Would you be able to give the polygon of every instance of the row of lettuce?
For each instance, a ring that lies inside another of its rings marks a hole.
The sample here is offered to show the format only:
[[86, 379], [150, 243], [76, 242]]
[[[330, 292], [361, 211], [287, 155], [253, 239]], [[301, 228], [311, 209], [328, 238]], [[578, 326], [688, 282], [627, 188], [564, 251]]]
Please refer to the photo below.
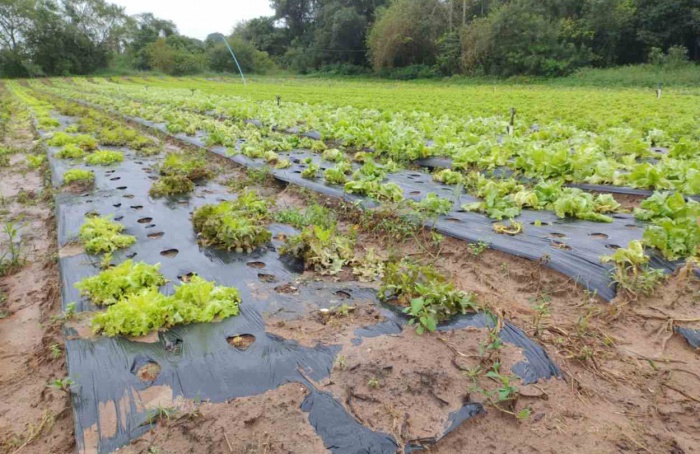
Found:
[[[73, 82], [57, 82], [45, 89], [68, 96], [79, 96], [91, 102], [111, 106], [117, 101], [119, 110], [126, 114], [142, 111], [144, 103], [154, 109], [144, 117], [159, 122], [167, 122], [170, 131], [193, 134], [198, 130], [209, 130], [209, 144], [234, 147], [237, 135], [225, 134], [202, 119], [198, 121], [180, 115], [172, 109], [221, 116], [238, 120], [257, 119], [266, 131], [276, 130], [317, 131], [326, 143], [336, 142], [347, 148], [374, 150], [377, 155], [403, 163], [430, 156], [448, 156], [453, 158], [452, 170], [489, 172], [506, 166], [520, 176], [531, 178], [560, 179], [565, 182], [614, 185], [657, 190], [676, 190], [689, 195], [700, 194], [700, 131], [678, 120], [682, 127], [675, 131], [672, 123], [663, 122], [663, 129], [648, 125], [642, 130], [621, 125], [594, 132], [574, 126], [575, 118], [563, 118], [542, 125], [516, 125], [511, 130], [507, 118], [477, 116], [464, 118], [418, 111], [402, 112], [292, 103], [276, 104], [274, 100], [258, 102], [241, 97], [229, 97], [195, 91], [103, 82], [93, 83], [78, 79]], [[254, 146], [268, 148], [266, 141], [279, 141], [262, 133], [245, 138]]]
[[[167, 281], [159, 271], [159, 265], [127, 260], [115, 266], [112, 253], [135, 245], [137, 238], [126, 233], [124, 225], [114, 220], [113, 216], [88, 213], [79, 231], [78, 240], [88, 255], [101, 256], [101, 272], [76, 283], [76, 287], [95, 307], [106, 309], [91, 314], [91, 326], [95, 332], [110, 336], [120, 335], [139, 336], [175, 325], [211, 321], [237, 315], [241, 301], [238, 289], [218, 285], [193, 274], [176, 286], [172, 294], [166, 295], [159, 290]], [[299, 228], [305, 225], [300, 234], [288, 238], [280, 253], [300, 258], [307, 268], [322, 274], [335, 275], [349, 265], [358, 279], [368, 281], [382, 280], [381, 297], [404, 306], [419, 332], [436, 329], [437, 323], [454, 315], [478, 309], [473, 295], [456, 289], [446, 278], [432, 269], [407, 261], [385, 262], [372, 252], [362, 255], [355, 252], [356, 235], [341, 233], [331, 215], [315, 216], [315, 225], [309, 226], [307, 220], [296, 222]], [[53, 155], [55, 159], [63, 159], [92, 166], [115, 166], [124, 160], [122, 151], [99, 150], [100, 146], [126, 146], [135, 149], [137, 154], [151, 156], [160, 152], [156, 142], [123, 125], [116, 126], [111, 118], [76, 104], [59, 100], [53, 103], [33, 96], [21, 87], [14, 85], [12, 91], [34, 111], [38, 126], [43, 131], [55, 131], [47, 137], [47, 145], [59, 148]], [[269, 207], [275, 205], [272, 200], [261, 198], [255, 191], [244, 191], [235, 200], [199, 207], [192, 215], [192, 225], [202, 246], [230, 250], [239, 253], [249, 253], [267, 244], [273, 236], [266, 225], [274, 221], [293, 221], [285, 218], [290, 213], [274, 213]], [[165, 179], [173, 177], [184, 178], [191, 182], [209, 178], [212, 172], [201, 157], [170, 152], [156, 167], [160, 175], [151, 188], [151, 196]], [[60, 124], [50, 120], [54, 110], [78, 120], [62, 131], [58, 130]], [[99, 131], [119, 127], [125, 140], [109, 140]], [[87, 170], [93, 176], [79, 188], [82, 192], [94, 186], [94, 171]], [[112, 153], [120, 158], [93, 160], [88, 159], [102, 153]], [[71, 169], [64, 173], [64, 184], [72, 171], [85, 169]], [[408, 275], [413, 276], [409, 282], [404, 277]]]
[[[249, 157], [266, 159], [272, 166], [283, 168], [291, 164], [281, 153], [297, 148], [303, 148], [318, 152], [322, 159], [335, 165], [322, 173], [327, 184], [343, 184], [345, 192], [366, 195], [385, 202], [401, 202], [404, 193], [398, 185], [383, 182], [388, 173], [402, 168], [400, 163], [387, 155], [360, 151], [352, 155], [339, 151], [340, 144], [281, 132], [276, 128], [260, 128], [244, 120], [256, 115], [273, 123], [285, 119], [284, 127], [296, 124], [308, 124], [303, 105], [281, 108], [208, 95], [186, 94], [173, 91], [105, 83], [75, 82], [81, 93], [89, 92], [88, 100], [102, 106], [112, 105], [120, 114], [144, 118], [157, 123], [164, 123], [171, 133], [184, 132], [191, 135], [204, 130], [206, 143], [225, 145]], [[565, 179], [556, 178], [557, 173], [539, 169], [533, 183], [525, 183], [519, 177], [501, 178], [488, 177], [455, 159], [454, 168], [437, 171], [432, 177], [437, 181], [465, 189], [482, 201], [463, 205], [463, 210], [482, 212], [494, 219], [514, 219], [523, 209], [552, 210], [559, 216], [602, 222], [611, 222], [610, 214], [622, 211], [618, 202], [609, 194], [594, 195], [579, 189], [564, 186]], [[658, 249], [667, 260], [689, 259], [697, 256], [700, 242], [700, 227], [697, 222], [698, 204], [681, 196], [696, 190], [674, 192], [657, 192], [634, 211], [637, 218], [648, 222], [642, 244]], [[699, 142], [693, 144], [686, 136], [667, 154], [661, 156], [661, 163], [681, 163], [685, 166], [698, 167], [700, 160], [695, 159]], [[644, 186], [663, 188], [682, 185], [659, 183], [658, 174], [665, 172], [658, 163], [642, 162], [636, 169], [655, 183]], [[432, 195], [431, 199], [424, 201], [425, 209], [441, 215], [451, 210], [451, 204]], [[645, 143], [637, 148], [637, 153], [621, 147], [617, 160], [637, 160], [652, 153]], [[317, 163], [309, 162], [302, 176], [317, 179], [319, 171]], [[76, 87], [66, 85], [59, 91], [65, 96], [75, 95]], [[558, 161], [542, 154], [541, 159], [545, 166], [556, 166]], [[226, 120], [212, 118], [212, 111], [226, 112]], [[666, 173], [664, 180], [681, 181], [670, 173]], [[342, 149], [354, 149], [342, 140]], [[586, 159], [597, 160], [596, 153], [591, 153]], [[352, 166], [352, 160], [360, 163], [362, 167]], [[692, 169], [686, 175], [700, 175]], [[114, 104], [113, 95], [122, 100]], [[561, 155], [571, 156], [570, 150]], [[607, 165], [605, 160], [596, 165]], [[384, 163], [375, 163], [375, 157]]]

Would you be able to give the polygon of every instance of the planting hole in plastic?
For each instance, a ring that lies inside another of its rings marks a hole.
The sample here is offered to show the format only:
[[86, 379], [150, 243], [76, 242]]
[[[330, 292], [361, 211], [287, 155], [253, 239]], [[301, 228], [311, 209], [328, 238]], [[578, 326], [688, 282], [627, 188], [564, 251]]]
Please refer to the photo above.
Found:
[[274, 283], [278, 282], [278, 280], [276, 276], [272, 274], [258, 273], [258, 277], [261, 282], [268, 283]]
[[245, 351], [254, 343], [256, 339], [254, 335], [250, 334], [242, 334], [240, 335], [236, 335], [227, 337], [228, 343], [236, 349], [240, 351]]

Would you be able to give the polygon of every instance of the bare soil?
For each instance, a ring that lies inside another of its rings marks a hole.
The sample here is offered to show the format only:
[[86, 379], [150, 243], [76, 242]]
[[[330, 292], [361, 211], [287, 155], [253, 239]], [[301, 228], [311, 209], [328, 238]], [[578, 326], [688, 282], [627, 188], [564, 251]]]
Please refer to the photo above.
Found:
[[[431, 452], [546, 453], [569, 452], [691, 453], [700, 451], [700, 356], [673, 329], [678, 326], [699, 327], [700, 282], [688, 268], [668, 278], [653, 295], [607, 303], [577, 287], [572, 280], [537, 263], [491, 250], [476, 253], [464, 242], [447, 238], [436, 244], [428, 231], [403, 241], [359, 229], [358, 250], [375, 249], [381, 257], [408, 257], [430, 264], [449, 276], [459, 289], [475, 293], [477, 300], [524, 331], [543, 346], [562, 371], [562, 378], [525, 386], [516, 380], [517, 398], [508, 408], [494, 406], [485, 393], [496, 388], [495, 382], [473, 372], [492, 366], [494, 358], [484, 359], [482, 348], [488, 337], [487, 329], [466, 329], [447, 333], [418, 335], [409, 327], [399, 334], [353, 341], [356, 329], [383, 321], [380, 309], [365, 301], [353, 301], [348, 313], [313, 311], [292, 321], [269, 315], [266, 321], [269, 332], [311, 347], [320, 343], [341, 346], [331, 377], [314, 385], [333, 394], [357, 420], [374, 430], [392, 434], [400, 444], [417, 439], [439, 438], [445, 430], [448, 415], [467, 401], [482, 402], [487, 413], [469, 420], [430, 448]], [[34, 258], [16, 275], [0, 279], [7, 301], [2, 308], [9, 314], [0, 324], [0, 438], [11, 453], [29, 439], [22, 452], [71, 452], [74, 448], [69, 406], [65, 393], [46, 388], [47, 381], [65, 376], [64, 359], [52, 359], [50, 345], [61, 343], [58, 331], [47, 322], [58, 310], [56, 261], [41, 259], [57, 255], [50, 211], [40, 200], [30, 208], [11, 203], [8, 214], [11, 218], [23, 210], [32, 227], [26, 238]], [[152, 430], [120, 451], [128, 453], [315, 453], [328, 452], [299, 407], [308, 391], [303, 385], [292, 383], [263, 394], [219, 403], [179, 401], [175, 413], [162, 418]], [[278, 206], [303, 207], [309, 196], [293, 189], [269, 185], [258, 188], [265, 194], [275, 197]], [[505, 375], [523, 357], [518, 349], [506, 346], [497, 358]], [[336, 202], [320, 200], [340, 213], [342, 229], [351, 229], [359, 220]], [[307, 272], [302, 279], [354, 280], [353, 274], [348, 269], [336, 277], [323, 277]], [[230, 338], [233, 347], [244, 349], [255, 339]], [[53, 430], [41, 425], [47, 409], [54, 418]], [[520, 421], [508, 412], [530, 409], [530, 416]], [[637, 198], [617, 200], [630, 210], [638, 205]], [[27, 191], [41, 192], [41, 178], [33, 185], [23, 182]], [[280, 291], [294, 293], [296, 283], [280, 283]], [[148, 380], [160, 371], [147, 367], [142, 374]], [[12, 193], [13, 185], [2, 186], [3, 195]]]
[[155, 452], [174, 454], [225, 453], [258, 454], [285, 454], [300, 453], [319, 454], [327, 452], [321, 440], [308, 422], [308, 415], [299, 408], [308, 391], [304, 386], [297, 384], [289, 384], [257, 396], [247, 397], [216, 404], [210, 403], [194, 404], [189, 411], [175, 414], [168, 419], [161, 420], [157, 427], [122, 450], [126, 454], [145, 454]]
[[[67, 376], [61, 330], [51, 319], [61, 311], [58, 287], [60, 281], [58, 272], [55, 222], [50, 202], [52, 195], [44, 193], [42, 171], [30, 169], [25, 163], [27, 152], [12, 154], [10, 167], [0, 169], [0, 193], [3, 203], [0, 213], [0, 223], [3, 227], [10, 224], [18, 228], [22, 266], [0, 279], [0, 397], [0, 451], [11, 453], [67, 453], [74, 450], [73, 422], [67, 393], [47, 386], [52, 381]], [[28, 124], [15, 119], [8, 125], [9, 132], [4, 143], [20, 150], [31, 150], [34, 138]], [[3, 232], [0, 241], [0, 256], [8, 251], [8, 238]]]

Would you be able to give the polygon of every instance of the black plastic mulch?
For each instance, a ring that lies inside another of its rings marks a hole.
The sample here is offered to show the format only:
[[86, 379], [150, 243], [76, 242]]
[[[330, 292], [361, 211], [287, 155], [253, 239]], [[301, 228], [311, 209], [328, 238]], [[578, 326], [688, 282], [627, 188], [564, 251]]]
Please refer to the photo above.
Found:
[[[279, 239], [250, 254], [230, 253], [199, 247], [188, 216], [196, 206], [236, 198], [214, 182], [199, 186], [192, 197], [153, 199], [148, 196], [150, 185], [156, 174], [153, 168], [160, 158], [144, 158], [127, 149], [121, 149], [126, 154], [124, 163], [105, 167], [90, 167], [96, 174], [95, 189], [81, 194], [60, 193], [56, 198], [59, 245], [62, 249], [74, 241], [86, 214], [112, 215], [126, 227], [125, 233], [137, 236], [137, 244], [114, 254], [115, 263], [127, 258], [161, 264], [161, 271], [170, 282], [161, 289], [167, 295], [181, 277], [196, 273], [219, 284], [238, 287], [243, 301], [240, 315], [215, 323], [180, 326], [158, 333], [158, 340], [150, 343], [119, 337], [82, 338], [69, 324], [65, 331], [69, 375], [75, 383], [72, 396], [77, 445], [81, 452], [112, 452], [150, 429], [161, 402], [172, 402], [178, 397], [223, 402], [233, 398], [260, 394], [290, 382], [302, 383], [311, 391], [300, 408], [309, 413], [310, 422], [330, 450], [337, 454], [362, 452], [394, 453], [398, 445], [390, 435], [373, 431], [357, 422], [331, 394], [317, 390], [309, 380], [319, 381], [329, 376], [340, 346], [320, 345], [308, 348], [265, 331], [264, 314], [295, 318], [319, 308], [329, 308], [344, 302], [350, 304], [379, 304], [374, 291], [351, 283], [295, 282], [302, 270], [302, 263], [278, 255]], [[517, 328], [507, 322], [500, 334], [503, 341], [521, 347], [526, 359], [512, 370], [527, 383], [559, 376], [560, 372], [543, 349]], [[99, 259], [82, 253], [76, 255], [62, 254], [59, 260], [63, 308], [75, 301], [77, 312], [96, 309], [80, 296], [74, 286], [80, 279], [99, 273]], [[386, 320], [380, 324], [358, 329], [353, 344], [360, 345], [363, 337], [400, 333], [407, 320], [401, 315], [382, 307]], [[478, 403], [470, 403], [450, 414], [444, 433], [436, 435], [433, 443], [468, 419], [484, 411]], [[485, 314], [475, 314], [455, 319], [439, 328], [443, 330], [494, 326]], [[86, 167], [76, 161], [54, 159], [53, 154], [59, 149], [50, 147], [49, 154], [54, 184], [59, 185], [66, 169], [74, 167]], [[162, 369], [153, 382], [142, 381], [135, 373], [147, 363], [157, 363]], [[230, 345], [228, 339], [243, 334], [253, 335], [256, 341], [244, 351]], [[298, 288], [295, 294], [280, 293], [274, 288], [293, 281]], [[268, 227], [274, 233], [294, 234], [290, 226], [274, 224]], [[58, 117], [64, 127], [74, 121], [67, 117]], [[422, 440], [410, 446], [430, 444], [432, 440]]]
[[[426, 224], [443, 234], [472, 242], [485, 242], [492, 248], [512, 255], [529, 259], [569, 276], [577, 283], [589, 289], [608, 301], [615, 297], [616, 291], [611, 275], [612, 265], [601, 264], [600, 257], [613, 254], [615, 249], [626, 246], [630, 241], [642, 239], [645, 224], [628, 214], [613, 214], [613, 223], [601, 223], [558, 217], [551, 211], [523, 210], [517, 220], [525, 225], [523, 233], [513, 236], [494, 233], [493, 226], [495, 221], [482, 214], [461, 211], [462, 204], [479, 200], [454, 187], [436, 182], [427, 173], [410, 171], [401, 171], [389, 174], [386, 181], [400, 184], [406, 198], [420, 201], [430, 192], [453, 201], [453, 210], [450, 214], [438, 217], [436, 221], [430, 221]], [[372, 206], [377, 204], [368, 198], [345, 193], [342, 186], [326, 184], [322, 175], [323, 170], [334, 165], [320, 159], [319, 155], [308, 150], [295, 150], [289, 153], [279, 152], [280, 157], [291, 159], [292, 166], [285, 169], [271, 169], [272, 174], [281, 181], [308, 188], [328, 196]], [[211, 151], [247, 167], [263, 167], [267, 163], [262, 159], [252, 159], [239, 154], [229, 155], [224, 147], [205, 147], [206, 132], [200, 131], [193, 137], [183, 134], [169, 135], [164, 124], [157, 124], [138, 118], [128, 119], [174, 137], [179, 140]], [[651, 266], [671, 273], [681, 262], [669, 262], [651, 250]], [[308, 166], [303, 162], [307, 157], [322, 168], [316, 179], [301, 178], [301, 172]]]

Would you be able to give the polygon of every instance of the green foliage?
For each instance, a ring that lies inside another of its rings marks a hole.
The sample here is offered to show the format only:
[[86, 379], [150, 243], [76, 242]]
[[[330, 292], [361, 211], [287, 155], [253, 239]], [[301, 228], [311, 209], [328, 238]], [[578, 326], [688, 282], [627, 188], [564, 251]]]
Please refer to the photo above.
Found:
[[307, 166], [301, 173], [301, 177], [307, 179], [315, 179], [318, 177], [318, 173], [320, 169], [320, 165], [312, 162], [310, 162]]
[[400, 0], [391, 3], [387, 9], [383, 10], [370, 30], [367, 41], [374, 70], [420, 64], [432, 65], [438, 52], [438, 39], [445, 29], [443, 20], [432, 12], [441, 8], [438, 0]]
[[[19, 229], [15, 223], [10, 221], [6, 221], [3, 226], [3, 232], [7, 238], [5, 248], [8, 250], [0, 255], [0, 277], [8, 275], [20, 269], [25, 264], [25, 255], [22, 250], [23, 244], [19, 234]], [[2, 303], [2, 298], [0, 298], [0, 303]]]
[[520, 207], [511, 199], [505, 196], [517, 190], [521, 190], [522, 186], [513, 181], [509, 180], [497, 181], [484, 179], [480, 175], [475, 184], [474, 194], [483, 199], [481, 202], [473, 202], [465, 204], [462, 207], [465, 211], [470, 212], [476, 211], [488, 214], [489, 217], [500, 220], [506, 218], [514, 218], [520, 214]]
[[489, 244], [483, 241], [480, 241], [476, 243], [470, 243], [467, 245], [471, 253], [477, 257], [481, 255], [485, 250], [489, 248]]
[[65, 145], [62, 149], [55, 153], [55, 157], [59, 159], [73, 159], [82, 158], [85, 156], [86, 152], [81, 148], [78, 145], [71, 143]]
[[443, 169], [433, 174], [434, 181], [450, 185], [454, 185], [463, 184], [464, 180], [464, 175], [460, 172], [455, 171], [450, 169]]
[[97, 254], [102, 252], [111, 253], [118, 249], [129, 247], [137, 241], [134, 236], [122, 234], [124, 226], [107, 217], [89, 216], [80, 229], [79, 236], [80, 240], [88, 254]]
[[680, 193], [663, 193], [655, 192], [652, 196], [644, 200], [639, 208], [635, 210], [635, 218], [650, 221], [651, 225], [646, 228], [643, 237], [644, 242], [649, 246], [659, 249], [668, 260], [675, 260], [698, 255], [700, 243], [700, 203], [691, 200], [687, 202]]
[[76, 288], [81, 291], [81, 295], [89, 297], [92, 303], [101, 306], [113, 305], [125, 297], [139, 293], [145, 289], [156, 289], [167, 282], [159, 270], [160, 264], [152, 265], [142, 262], [135, 262], [128, 260], [121, 264], [103, 271], [97, 275], [83, 279], [76, 284]]
[[395, 203], [404, 200], [403, 191], [399, 185], [391, 182], [382, 184], [377, 181], [368, 179], [348, 181], [344, 187], [346, 193], [365, 195], [378, 201], [393, 202]]
[[378, 256], [373, 248], [369, 248], [363, 257], [359, 258], [356, 257], [353, 264], [353, 273], [359, 282], [373, 282], [383, 277], [385, 268], [385, 262]]
[[411, 323], [417, 323], [417, 333], [422, 334], [425, 330], [434, 332], [439, 322], [446, 320], [457, 314], [464, 314], [478, 309], [473, 295], [456, 289], [453, 284], [431, 267], [419, 265], [406, 260], [387, 263], [379, 293], [379, 297], [384, 301], [389, 301], [405, 307], [404, 312], [411, 316]]
[[198, 322], [210, 322], [215, 319], [238, 315], [241, 300], [237, 288], [218, 286], [194, 274], [189, 282], [179, 285], [172, 296], [165, 296], [158, 292], [157, 287], [151, 286], [143, 288], [139, 291], [127, 293], [115, 303], [109, 306], [106, 311], [96, 314], [91, 321], [94, 331], [110, 336], [120, 335], [141, 336], [158, 329]]
[[27, 163], [30, 168], [37, 169], [42, 166], [46, 159], [46, 155], [27, 155], [26, 157]]
[[449, 213], [452, 211], [453, 203], [448, 199], [441, 198], [434, 193], [428, 193], [425, 198], [418, 202], [413, 202], [412, 200], [411, 206], [418, 212], [432, 216], [444, 215]]
[[331, 149], [326, 149], [322, 154], [322, 159], [328, 161], [335, 162], [337, 163], [345, 160], [345, 156], [344, 153], [337, 149], [333, 148]]
[[91, 183], [95, 180], [94, 172], [89, 170], [79, 169], [70, 169], [64, 173], [63, 179], [64, 185], [67, 185], [75, 182], [84, 183]]
[[[258, 49], [251, 43], [237, 37], [232, 38], [227, 38], [231, 47], [235, 54], [239, 63], [246, 73], [265, 74], [275, 69], [275, 64], [267, 53]], [[208, 66], [214, 71], [221, 72], [233, 73], [237, 72], [237, 67], [224, 43], [217, 41], [210, 45], [207, 51]]]
[[235, 251], [239, 253], [245, 251], [249, 253], [255, 248], [268, 242], [272, 236], [271, 232], [263, 225], [268, 213], [267, 203], [254, 192], [248, 191], [239, 195], [235, 201], [223, 202], [217, 205], [206, 205], [199, 208], [193, 213], [192, 218], [194, 229], [198, 234], [200, 243], [207, 246], [213, 246]]
[[320, 226], [324, 228], [331, 228], [336, 222], [336, 217], [333, 211], [321, 205], [315, 203], [310, 205], [303, 210], [292, 208], [281, 210], [274, 213], [274, 220], [277, 222], [291, 225], [296, 228], [301, 229], [310, 225]]
[[188, 178], [182, 175], [173, 175], [169, 176], [164, 176], [153, 183], [148, 193], [153, 197], [157, 197], [187, 194], [193, 191], [195, 187], [194, 183]]
[[170, 75], [177, 75], [194, 74], [203, 71], [206, 66], [207, 60], [204, 50], [194, 39], [176, 35], [172, 35], [166, 38], [161, 38], [150, 44], [144, 49], [147, 56], [149, 65], [154, 69]]
[[335, 166], [324, 171], [323, 176], [327, 183], [334, 185], [343, 185], [348, 181], [346, 174], [349, 172], [350, 168], [349, 164], [342, 162]]
[[123, 161], [124, 157], [122, 152], [105, 150], [100, 150], [90, 154], [86, 156], [84, 160], [86, 164], [91, 165], [96, 165], [107, 166], [115, 163], [119, 163]]
[[98, 143], [92, 136], [86, 135], [71, 135], [60, 131], [53, 134], [52, 138], [47, 141], [47, 145], [55, 147], [62, 147], [71, 144], [75, 145], [85, 151], [93, 151], [97, 149]]
[[208, 168], [206, 162], [203, 158], [195, 156], [191, 156], [184, 153], [169, 153], [161, 165], [159, 170], [162, 175], [169, 176], [179, 175], [184, 176], [193, 181], [211, 177], [211, 172]]
[[318, 225], [310, 225], [302, 230], [301, 234], [287, 238], [285, 245], [280, 250], [280, 254], [288, 254], [304, 260], [305, 267], [325, 275], [335, 275], [347, 264], [351, 261], [354, 256], [355, 239], [338, 233], [336, 225], [326, 229]]
[[562, 181], [542, 181], [530, 189], [526, 189], [523, 185], [512, 179], [500, 180], [487, 179], [480, 174], [472, 174], [469, 179], [469, 187], [475, 195], [482, 198], [482, 202], [474, 202], [463, 205], [464, 211], [474, 211], [483, 212], [495, 219], [513, 218], [519, 215], [522, 208], [526, 207], [538, 210], [553, 210], [559, 218], [570, 217], [598, 222], [612, 222], [612, 218], [601, 213], [617, 212], [621, 205], [609, 194], [600, 194], [596, 196], [576, 188], [568, 188], [562, 187]]
[[629, 243], [628, 248], [619, 248], [610, 256], [605, 256], [601, 257], [601, 262], [606, 263], [613, 263], [615, 266], [612, 273], [614, 282], [631, 297], [636, 298], [639, 293], [646, 295], [651, 295], [660, 281], [664, 279], [664, 274], [662, 270], [654, 269], [648, 266], [649, 258], [644, 252], [644, 247], [641, 241], [636, 240]]
[[490, 74], [509, 76], [518, 74], [552, 76], [560, 76], [570, 73], [578, 67], [589, 64], [592, 56], [588, 47], [577, 45], [575, 41], [568, 36], [572, 24], [563, 16], [559, 17], [551, 14], [542, 3], [521, 0], [505, 3], [486, 17], [478, 19], [469, 27], [464, 29], [462, 36], [463, 62], [465, 70], [469, 73], [480, 71]]
[[122, 126], [117, 126], [116, 125], [109, 127], [104, 127], [97, 130], [97, 138], [102, 145], [118, 147], [123, 146], [127, 146], [136, 150], [140, 150], [153, 145], [152, 141], [139, 133], [133, 129]]

